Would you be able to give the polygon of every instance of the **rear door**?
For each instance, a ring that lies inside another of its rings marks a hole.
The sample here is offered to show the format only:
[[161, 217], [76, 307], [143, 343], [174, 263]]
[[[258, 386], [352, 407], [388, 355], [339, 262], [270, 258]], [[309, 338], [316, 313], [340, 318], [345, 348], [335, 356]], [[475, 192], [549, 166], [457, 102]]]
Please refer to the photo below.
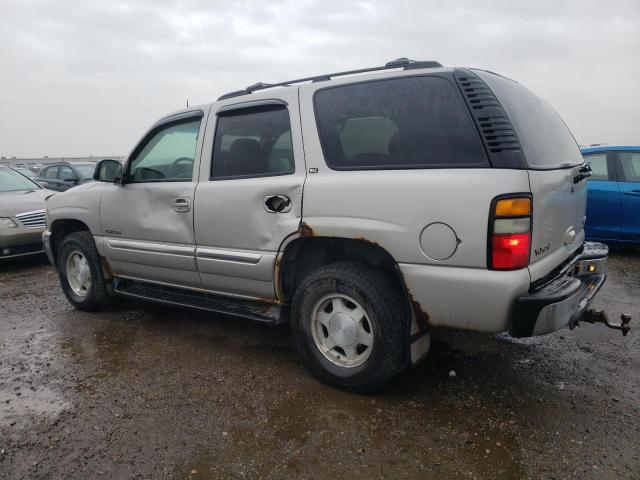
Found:
[[598, 152], [584, 155], [584, 160], [591, 165], [592, 175], [588, 180], [587, 218], [585, 228], [586, 238], [597, 240], [618, 239], [620, 235], [621, 223], [621, 198], [619, 185], [617, 181], [614, 160], [611, 154], [604, 152]]
[[581, 246], [584, 239], [584, 224], [586, 220], [587, 186], [586, 176], [581, 179], [580, 168], [584, 162], [576, 141], [560, 117], [551, 106], [518, 83], [490, 72], [476, 71], [498, 98], [514, 128], [526, 160], [533, 203], [531, 250], [529, 270], [533, 281], [543, 277], [560, 264]]
[[241, 97], [214, 104], [206, 134], [200, 178], [196, 193], [194, 223], [197, 248], [196, 257], [198, 269], [204, 286], [208, 290], [247, 297], [275, 298], [274, 283], [275, 260], [279, 248], [285, 238], [298, 230], [302, 212], [302, 191], [306, 174], [298, 105], [298, 88], [291, 87], [275, 91], [252, 94], [249, 99]]
[[621, 193], [621, 208], [622, 212], [621, 216], [622, 220], [620, 239], [624, 241], [640, 242], [640, 151], [633, 151], [625, 152], [621, 151], [616, 153], [620, 166], [621, 176], [619, 185]]

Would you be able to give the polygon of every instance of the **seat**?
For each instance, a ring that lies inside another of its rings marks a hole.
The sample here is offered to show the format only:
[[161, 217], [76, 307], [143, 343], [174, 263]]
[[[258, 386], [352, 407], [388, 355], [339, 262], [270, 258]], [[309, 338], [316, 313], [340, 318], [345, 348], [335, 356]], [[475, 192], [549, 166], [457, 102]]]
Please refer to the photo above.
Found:
[[226, 175], [231, 176], [248, 175], [252, 175], [264, 173], [268, 172], [268, 166], [260, 145], [257, 140], [249, 138], [240, 138], [233, 141], [229, 149], [227, 169]]

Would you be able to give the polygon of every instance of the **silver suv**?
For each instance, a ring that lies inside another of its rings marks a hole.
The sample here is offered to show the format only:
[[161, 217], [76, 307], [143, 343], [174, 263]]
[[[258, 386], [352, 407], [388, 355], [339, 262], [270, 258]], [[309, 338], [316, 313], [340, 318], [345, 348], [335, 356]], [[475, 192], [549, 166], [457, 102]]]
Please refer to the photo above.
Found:
[[539, 335], [599, 317], [586, 309], [605, 279], [606, 245], [584, 243], [587, 167], [569, 130], [551, 107], [519, 84], [489, 71], [442, 67], [439, 63], [399, 59], [384, 66], [272, 84], [259, 84], [223, 96], [211, 104], [185, 109], [162, 118], [148, 130], [123, 164], [105, 159], [97, 167], [94, 181], [48, 199], [44, 245], [69, 301], [81, 311], [104, 307], [115, 294], [224, 313], [273, 324], [290, 321], [295, 346], [310, 369], [325, 382], [359, 392], [377, 389], [428, 352], [432, 328], [445, 327], [490, 332], [510, 331], [515, 337]]

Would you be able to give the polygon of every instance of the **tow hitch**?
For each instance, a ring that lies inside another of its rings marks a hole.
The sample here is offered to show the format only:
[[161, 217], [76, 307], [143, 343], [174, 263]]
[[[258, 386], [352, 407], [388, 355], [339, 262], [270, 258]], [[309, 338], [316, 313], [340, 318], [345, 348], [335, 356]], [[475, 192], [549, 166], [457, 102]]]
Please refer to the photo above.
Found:
[[628, 314], [622, 314], [620, 323], [612, 323], [605, 311], [601, 310], [590, 309], [585, 311], [580, 320], [591, 324], [598, 323], [602, 323], [611, 329], [621, 330], [623, 336], [626, 336], [630, 330], [630, 326], [631, 316]]

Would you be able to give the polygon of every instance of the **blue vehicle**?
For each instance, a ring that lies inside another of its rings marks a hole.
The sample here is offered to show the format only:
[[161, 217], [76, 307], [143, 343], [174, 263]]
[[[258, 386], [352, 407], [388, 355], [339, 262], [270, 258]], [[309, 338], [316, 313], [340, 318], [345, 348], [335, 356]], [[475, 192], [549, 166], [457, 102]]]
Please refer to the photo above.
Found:
[[588, 182], [587, 219], [585, 229], [587, 239], [601, 241], [607, 243], [624, 243], [640, 245], [640, 145], [623, 146], [615, 145], [601, 145], [582, 148], [582, 153], [586, 161], [590, 163], [593, 172]]

